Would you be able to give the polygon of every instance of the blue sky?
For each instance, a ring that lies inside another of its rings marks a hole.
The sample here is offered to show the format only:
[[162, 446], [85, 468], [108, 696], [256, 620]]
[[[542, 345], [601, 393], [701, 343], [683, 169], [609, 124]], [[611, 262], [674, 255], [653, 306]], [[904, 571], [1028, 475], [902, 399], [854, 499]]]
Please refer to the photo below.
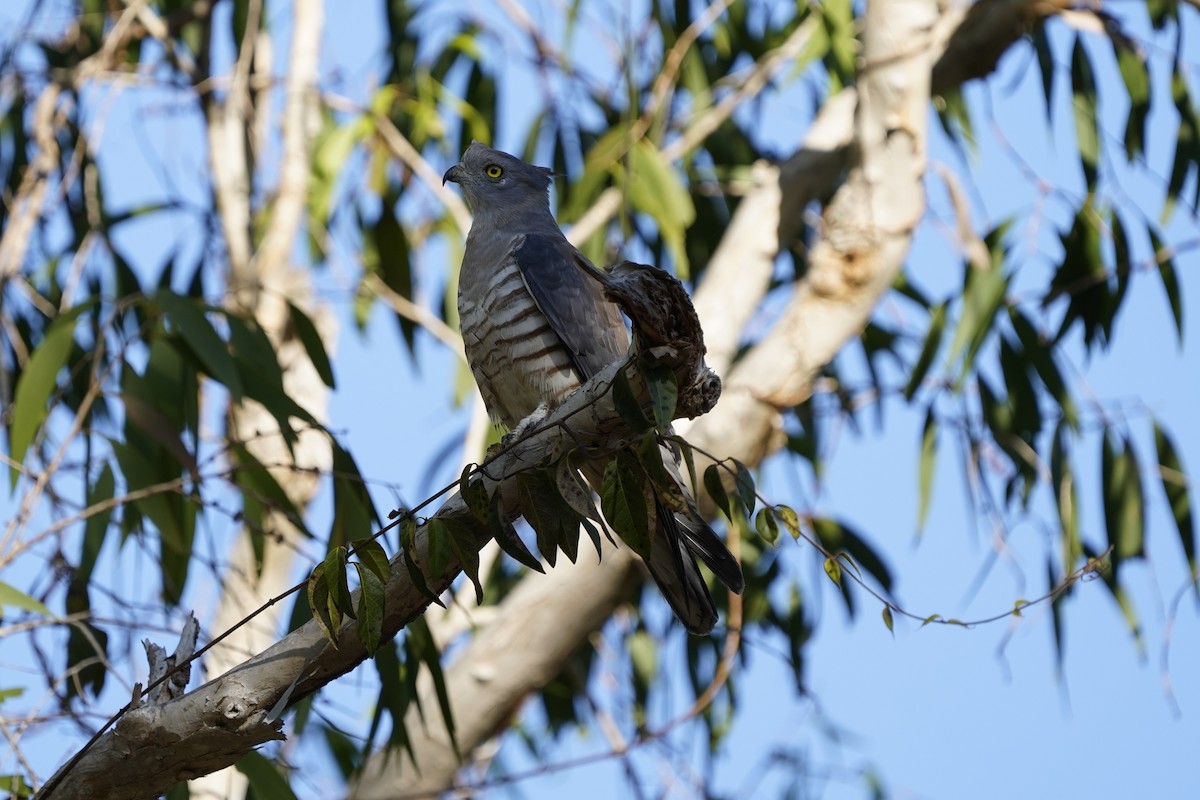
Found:
[[[1180, 604], [1171, 633], [1169, 673], [1181, 716], [1176, 716], [1162, 689], [1164, 635], [1169, 607], [1184, 580], [1179, 547], [1156, 480], [1147, 474], [1149, 559], [1128, 569], [1133, 599], [1144, 625], [1145, 657], [1140, 656], [1112, 599], [1099, 582], [1081, 585], [1067, 602], [1063, 671], [1057, 674], [1047, 607], [1030, 608], [1021, 620], [966, 630], [897, 621], [895, 637], [882, 626], [877, 605], [860, 598], [858, 618], [848, 621], [812, 549], [785, 543], [788, 570], [802, 578], [819, 632], [807, 652], [809, 697], [796, 696], [788, 669], [764, 647], [751, 647], [750, 668], [738, 677], [743, 705], [716, 771], [715, 791], [731, 796], [778, 796], [789, 777], [766, 760], [781, 747], [809, 764], [811, 794], [833, 799], [865, 796], [858, 769], [870, 766], [895, 798], [1131, 797], [1194, 798], [1200, 782], [1190, 758], [1200, 735], [1200, 604], [1191, 596]], [[1044, 553], [1056, 540], [1033, 522], [1015, 528], [1010, 543], [1012, 557], [997, 564], [977, 594], [969, 591], [992, 547], [966, 505], [958, 452], [947, 442], [940, 454], [931, 516], [919, 544], [915, 536], [917, 448], [924, 411], [887, 400], [882, 433], [866, 413], [862, 436], [836, 426], [816, 508], [849, 521], [889, 557], [900, 605], [917, 613], [966, 618], [990, 616], [1045, 591]], [[353, 331], [344, 283], [330, 272], [318, 277], [328, 299], [342, 306], [331, 423], [359, 459], [364, 475], [397, 485], [408, 502], [454, 477], [458, 456], [452, 452], [430, 480], [430, 455], [452, 446], [466, 424], [463, 412], [450, 409], [452, 362], [441, 345], [421, 336], [417, 371], [382, 308], [375, 311], [364, 337]], [[1087, 361], [1072, 341], [1067, 351], [1096, 397], [1123, 402], [1145, 471], [1152, 449], [1147, 411], [1171, 427], [1189, 470], [1200, 470], [1200, 424], [1193, 411], [1200, 392], [1200, 332], [1188, 316], [1183, 345], [1178, 347], [1161, 287], [1152, 272], [1135, 275], [1111, 352]], [[1058, 67], [1053, 130], [1046, 126], [1039, 78], [1027, 47], [1015, 48], [992, 80], [967, 91], [977, 113], [989, 105], [1010, 146], [1040, 175], [1078, 198], [1083, 190], [1071, 126], [1069, 80], [1070, 30], [1054, 25]], [[110, 196], [137, 202], [166, 193], [158, 172], [145, 168], [140, 152], [153, 152], [177, 175], [176, 193], [202, 192], [203, 143], [189, 134], [189, 124], [155, 108], [181, 99], [165, 93], [138, 106], [119, 100], [107, 125], [103, 153], [123, 164], [123, 179], [105, 187]], [[383, 28], [374, 3], [357, 3], [362, 14], [327, 10], [324, 79], [337, 91], [361, 100], [380, 79]], [[1041, 201], [1036, 186], [1023, 178], [982, 112], [975, 116], [980, 141], [970, 193], [977, 220], [993, 224], [1015, 212], [1025, 220]], [[625, 793], [623, 767], [613, 760], [523, 783], [527, 797], [609, 797]], [[914, 243], [909, 269], [921, 284], [939, 297], [961, 281], [961, 260], [941, 226], [926, 223]], [[529, 74], [521, 58], [497, 60], [504, 114], [495, 144], [516, 151], [534, 109], [521, 89]], [[802, 134], [809, 118], [807, 96], [800, 86], [769, 104], [761, 134], [785, 152]], [[1044, 203], [1044, 229], [1017, 228], [1017, 252], [1027, 254], [1030, 271], [1048, 270], [1053, 230], [1069, 222], [1070, 205], [1052, 197]], [[1098, 443], [1084, 446], [1079, 462], [1084, 536], [1102, 542]], [[1167, 97], [1160, 96], [1151, 122], [1150, 163], [1157, 177], [1168, 173], [1174, 127]], [[1165, 180], [1124, 169], [1119, 154], [1114, 168], [1132, 203], [1157, 218]], [[373, 696], [370, 665], [341, 681], [328, 695], [352, 720]], [[165, 249], [190, 216], [179, 214], [124, 231], [130, 247]], [[1194, 249], [1177, 257], [1186, 314], [1200, 306], [1200, 274]], [[763, 477], [764, 492], [785, 503], [794, 492], [788, 465], [779, 463]], [[965, 158], [933, 125], [931, 159], [959, 170]], [[1166, 230], [1171, 243], [1196, 239], [1197, 222], [1181, 209]], [[1102, 88], [1120, 80], [1106, 57], [1107, 43], [1089, 37]], [[568, 739], [550, 761], [604, 748], [596, 734]], [[72, 747], [40, 739], [32, 753], [45, 772]], [[415, 269], [432, 284], [446, 269], [444, 252], [434, 248]], [[694, 730], [671, 740], [699, 770], [700, 738]], [[509, 743], [501, 754], [512, 770], [533, 766], [519, 744]], [[945, 218], [946, 204], [939, 178], [928, 180], [933, 217]], [[330, 784], [322, 771], [298, 786], [303, 796], [320, 797]], [[1104, 105], [1103, 128], [1120, 136], [1124, 110]], [[664, 668], [681, 668], [682, 633], [670, 642]], [[0, 642], [0, 676], [23, 656]], [[643, 755], [633, 762], [641, 775], [654, 778], [655, 760]], [[841, 363], [849, 375], [862, 374], [857, 353], [848, 352]], [[495, 20], [490, 3], [458, 6]], [[286, 33], [288, 14], [276, 10], [270, 22]], [[685, 707], [679, 697], [672, 708], [655, 709], [665, 720]], [[1195, 11], [1183, 8], [1189, 35], [1197, 32]], [[0, 518], [11, 516], [13, 499], [0, 496]], [[879, 313], [889, 320], [904, 310], [885, 303]], [[385, 490], [376, 494], [381, 506], [395, 502]], [[212, 595], [197, 589], [197, 603]]]

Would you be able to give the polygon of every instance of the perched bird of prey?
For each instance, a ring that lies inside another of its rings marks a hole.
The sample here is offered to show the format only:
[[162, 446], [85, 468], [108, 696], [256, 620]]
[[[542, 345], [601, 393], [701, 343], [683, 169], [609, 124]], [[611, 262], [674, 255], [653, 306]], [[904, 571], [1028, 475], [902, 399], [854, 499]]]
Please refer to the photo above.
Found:
[[[458, 289], [458, 307], [467, 359], [491, 416], [512, 428], [536, 410], [556, 405], [589, 378], [627, 353], [629, 336], [618, 307], [604, 297], [600, 284], [586, 273], [592, 264], [565, 237], [549, 209], [550, 170], [524, 163], [517, 158], [474, 141], [458, 163], [446, 172], [443, 180], [458, 183], [474, 216], [465, 247]], [[693, 634], [709, 633], [717, 620], [716, 609], [695, 561], [698, 556], [727, 587], [740, 594], [744, 584], [740, 566], [697, 510], [686, 484], [678, 481], [690, 513], [675, 513], [658, 501], [647, 567], [679, 619]], [[604, 464], [584, 466], [583, 471], [598, 490]], [[679, 473], [670, 451], [663, 447], [664, 464], [678, 480]]]

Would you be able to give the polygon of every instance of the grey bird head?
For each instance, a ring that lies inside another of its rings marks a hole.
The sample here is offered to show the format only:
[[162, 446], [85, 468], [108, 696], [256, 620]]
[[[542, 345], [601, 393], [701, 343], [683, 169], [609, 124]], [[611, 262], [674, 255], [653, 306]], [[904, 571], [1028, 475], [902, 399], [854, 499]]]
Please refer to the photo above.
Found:
[[548, 208], [548, 190], [553, 172], [546, 168], [529, 165], [512, 155], [473, 141], [464, 154], [461, 161], [447, 170], [443, 177], [443, 183], [450, 181], [460, 185], [465, 200], [473, 212], [497, 210], [532, 201]]

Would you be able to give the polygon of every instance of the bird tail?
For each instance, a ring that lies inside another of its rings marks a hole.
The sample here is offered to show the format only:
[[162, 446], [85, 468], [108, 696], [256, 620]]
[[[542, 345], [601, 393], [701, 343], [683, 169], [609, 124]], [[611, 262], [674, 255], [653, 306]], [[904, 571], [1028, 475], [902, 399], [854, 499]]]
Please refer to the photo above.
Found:
[[658, 502], [657, 509], [658, 525], [651, 538], [651, 552], [646, 564], [652, 577], [677, 617], [692, 634], [702, 635], [709, 633], [717, 621], [716, 608], [690, 548], [685, 528], [671, 511]]
[[739, 594], [744, 590], [744, 579], [740, 566], [722, 541], [696, 511], [691, 514], [674, 513], [658, 501], [656, 512], [658, 527], [651, 539], [651, 551], [647, 566], [657, 585], [679, 619], [692, 634], [703, 635], [709, 633], [715, 625], [717, 615], [713, 600], [697, 565], [696, 557], [700, 558], [729, 589]]

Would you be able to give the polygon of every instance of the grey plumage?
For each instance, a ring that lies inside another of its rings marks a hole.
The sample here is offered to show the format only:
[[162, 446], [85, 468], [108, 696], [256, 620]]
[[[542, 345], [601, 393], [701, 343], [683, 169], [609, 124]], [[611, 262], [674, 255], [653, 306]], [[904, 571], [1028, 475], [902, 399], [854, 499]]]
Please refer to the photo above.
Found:
[[[475, 142], [466, 150], [461, 162], [448, 170], [443, 180], [457, 182], [475, 217], [467, 239], [459, 281], [458, 304], [466, 355], [490, 415], [512, 428], [544, 403], [554, 406], [593, 375], [626, 353], [629, 338], [619, 309], [603, 296], [600, 285], [585, 273], [591, 263], [567, 241], [548, 207], [549, 171]], [[648, 568], [680, 620], [694, 633], [708, 633], [716, 622], [716, 609], [694, 559], [698, 555], [728, 587], [739, 593], [743, 587], [742, 571], [723, 543], [700, 516], [669, 452], [664, 449], [664, 462], [689, 500], [690, 514], [673, 513], [659, 502]], [[604, 465], [588, 465], [583, 470], [595, 487]]]

